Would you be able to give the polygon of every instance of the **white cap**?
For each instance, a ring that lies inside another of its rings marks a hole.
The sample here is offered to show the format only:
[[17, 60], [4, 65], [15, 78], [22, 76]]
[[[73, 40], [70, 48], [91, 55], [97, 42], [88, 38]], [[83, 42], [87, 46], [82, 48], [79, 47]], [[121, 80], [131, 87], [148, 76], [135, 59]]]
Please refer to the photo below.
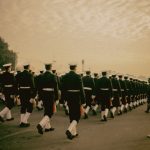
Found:
[[14, 74], [15, 72], [13, 69], [10, 73]]
[[24, 63], [23, 66], [29, 66], [31, 64], [27, 63]]
[[77, 66], [77, 63], [69, 63], [69, 66]]
[[6, 63], [8, 64], [4, 64], [3, 67], [8, 67], [12, 65], [11, 63]]

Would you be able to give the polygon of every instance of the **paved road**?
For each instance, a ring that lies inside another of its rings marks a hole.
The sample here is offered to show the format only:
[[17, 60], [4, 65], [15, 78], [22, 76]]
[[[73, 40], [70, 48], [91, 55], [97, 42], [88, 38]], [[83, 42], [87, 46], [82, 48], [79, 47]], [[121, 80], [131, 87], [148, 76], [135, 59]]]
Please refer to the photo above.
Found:
[[17, 106], [13, 111], [15, 120], [11, 122], [0, 123], [0, 150], [28, 150], [26, 149], [35, 150], [150, 150], [150, 139], [146, 138], [146, 136], [149, 132], [150, 135], [150, 114], [143, 113], [147, 105], [143, 105], [126, 114], [124, 114], [121, 116], [117, 116], [113, 119], [109, 119], [108, 122], [104, 123], [100, 122], [99, 115], [95, 116], [90, 115], [88, 120], [81, 119], [79, 126], [79, 137], [71, 141], [66, 138], [65, 131], [68, 125], [68, 118], [65, 116], [63, 111], [60, 111], [55, 114], [52, 120], [52, 124], [55, 128], [54, 132], [45, 133], [44, 135], [40, 135], [37, 133], [36, 126], [42, 116], [42, 112], [39, 112], [35, 109], [30, 119], [31, 126], [28, 128], [22, 128], [24, 129], [18, 127], [19, 121], [19, 109]]

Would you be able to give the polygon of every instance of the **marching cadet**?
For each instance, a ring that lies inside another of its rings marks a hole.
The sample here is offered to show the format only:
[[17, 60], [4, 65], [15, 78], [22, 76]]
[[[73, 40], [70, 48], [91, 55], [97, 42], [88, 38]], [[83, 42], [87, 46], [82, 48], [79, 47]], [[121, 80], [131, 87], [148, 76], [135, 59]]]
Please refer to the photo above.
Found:
[[[143, 87], [143, 98], [142, 96], [143, 100], [143, 103], [146, 103], [148, 98], [147, 95], [147, 91], [149, 86], [147, 82], [142, 83], [144, 84]], [[148, 80], [148, 82], [149, 82], [149, 81]]]
[[143, 83], [139, 80], [137, 80], [137, 86], [138, 100], [138, 105], [142, 105], [143, 103], [142, 104], [143, 99], [142, 101], [142, 96], [144, 91], [143, 90]]
[[138, 90], [138, 84], [136, 79], [132, 79], [133, 85], [132, 89], [133, 87], [133, 95], [135, 103], [135, 107], [139, 106], [138, 105], [138, 97], [139, 97], [138, 93], [139, 95]]
[[43, 105], [42, 107], [43, 103], [41, 97], [41, 92], [39, 83], [41, 78], [42, 78], [44, 71], [42, 70], [40, 70], [40, 74], [35, 77], [35, 81], [36, 89], [38, 94], [37, 99], [37, 106], [36, 107], [38, 111], [44, 110], [43, 109]]
[[140, 96], [140, 91], [141, 93], [140, 88], [139, 81], [136, 79], [132, 80], [134, 81], [134, 85], [135, 95], [136, 106], [139, 106], [140, 102], [139, 104]]
[[129, 107], [129, 110], [132, 110], [133, 106], [133, 100], [131, 94], [132, 96], [132, 91], [131, 93], [132, 90], [130, 81], [128, 80], [128, 76], [124, 76], [124, 80], [126, 87], [126, 93], [127, 103]]
[[132, 101], [133, 107], [134, 108], [136, 108], [137, 105], [136, 100], [136, 89], [135, 84], [132, 78], [130, 78], [130, 96]]
[[138, 86], [139, 100], [138, 101], [139, 105], [143, 105], [144, 104], [145, 94], [145, 87], [146, 83], [142, 81], [138, 80]]
[[1, 79], [2, 75], [2, 71], [0, 67], [0, 93], [2, 93], [2, 82], [1, 84], [2, 81]]
[[[90, 71], [86, 71], [86, 76], [85, 76], [82, 78], [84, 89], [86, 101], [86, 108], [84, 114], [84, 119], [87, 119], [88, 117], [88, 113], [91, 107], [92, 110], [92, 94], [95, 87], [94, 80], [91, 76], [91, 72]], [[96, 113], [94, 110], [92, 111]]]
[[[150, 77], [148, 80], [149, 85], [148, 83], [147, 90], [147, 110], [144, 112], [149, 113], [150, 107]], [[146, 138], [150, 138], [150, 134], [146, 136], [148, 137]]]
[[121, 90], [119, 82], [117, 78], [116, 79], [116, 75], [112, 75], [112, 79], [111, 80], [112, 84], [113, 98], [112, 105], [113, 103], [113, 112], [112, 110], [113, 115], [115, 115], [115, 111], [117, 110], [117, 114], [120, 115], [122, 114], [121, 109]]
[[141, 92], [142, 90], [141, 95], [141, 102], [143, 105], [146, 101], [147, 96], [146, 95], [148, 86], [147, 82], [142, 82], [141, 80]]
[[35, 86], [34, 79], [33, 75], [29, 72], [30, 66], [29, 64], [25, 64], [24, 67], [24, 71], [22, 71], [22, 72], [18, 74], [17, 84], [19, 92], [18, 92], [21, 104], [21, 108], [20, 113], [21, 113], [20, 120], [20, 127], [29, 127], [30, 125], [30, 123], [28, 123], [28, 120], [33, 110], [34, 99], [36, 94], [35, 90]]
[[149, 85], [148, 83], [147, 90], [147, 108], [145, 112], [148, 113], [149, 113], [150, 107], [150, 77], [148, 80]]
[[98, 73], [94, 73], [94, 81], [95, 85], [96, 83], [99, 78]]
[[108, 112], [110, 108], [110, 100], [112, 96], [112, 88], [110, 80], [107, 77], [107, 72], [102, 72], [102, 77], [98, 79], [96, 86], [95, 84], [95, 89], [92, 97], [93, 99], [95, 98], [98, 104], [101, 104], [101, 121], [107, 121]]
[[[92, 102], [94, 102], [93, 109], [92, 107], [93, 115], [97, 115], [98, 104], [97, 104], [95, 100]], [[99, 78], [99, 77], [98, 73], [94, 73], [94, 84], [96, 85]]]
[[58, 85], [59, 92], [58, 96], [58, 100], [56, 102], [56, 106], [58, 106], [61, 94], [60, 89], [60, 78], [57, 74], [56, 70], [54, 69], [53, 68], [52, 72], [56, 77]]
[[8, 64], [3, 65], [3, 66], [5, 70], [5, 71], [1, 76], [2, 91], [4, 95], [5, 99], [5, 103], [6, 107], [0, 112], [0, 121], [3, 122], [4, 122], [4, 118], [6, 115], [6, 120], [9, 121], [14, 120], [14, 119], [11, 114], [11, 110], [14, 105], [14, 99], [17, 92], [16, 83], [15, 79], [14, 74], [11, 73], [11, 64], [12, 63]]
[[56, 70], [53, 69], [52, 72], [56, 77], [58, 85], [59, 90], [60, 88], [60, 79], [58, 75], [57, 74]]
[[145, 92], [147, 88], [147, 82], [139, 81], [140, 88], [139, 86], [140, 90], [140, 100], [139, 101], [140, 105], [144, 104], [146, 96], [146, 93]]
[[[69, 113], [69, 107], [68, 107], [66, 99], [65, 100], [64, 95], [61, 94], [63, 94], [65, 94], [61, 92], [61, 83], [64, 76], [63, 74], [60, 78], [60, 91], [61, 95], [60, 99], [60, 101], [62, 96], [63, 98], [63, 107], [65, 111], [65, 113], [68, 117]], [[60, 103], [60, 105], [61, 105], [61, 104]]]
[[66, 100], [69, 108], [69, 112], [70, 124], [66, 132], [67, 138], [71, 140], [78, 135], [77, 132], [77, 125], [79, 122], [81, 114], [80, 109], [82, 104], [85, 104], [85, 96], [81, 76], [76, 73], [76, 69], [77, 65], [75, 64], [70, 64], [70, 69], [69, 73], [65, 74], [62, 79], [61, 84], [61, 90], [62, 94], [61, 101], [59, 102], [64, 103], [64, 100]]
[[[114, 107], [112, 102], [114, 98], [113, 97], [111, 97], [111, 99], [110, 99], [110, 108], [109, 108], [109, 111], [110, 111], [110, 116], [111, 118], [114, 118], [114, 115], [116, 110]], [[112, 86], [112, 76], [110, 74], [109, 79], [111, 84], [111, 88], [113, 88], [113, 86]], [[113, 96], [113, 91], [112, 91], [112, 96]], [[111, 89], [112, 90], [112, 89]]]
[[122, 95], [121, 103], [122, 101], [121, 110], [123, 112], [127, 112], [128, 104], [127, 102], [126, 91], [127, 88], [125, 83], [123, 79], [122, 81], [123, 76], [121, 75], [117, 76], [119, 77], [119, 82], [121, 90], [121, 97]]
[[45, 129], [45, 132], [52, 131], [54, 131], [54, 129], [51, 125], [51, 120], [50, 120], [54, 112], [54, 109], [55, 101], [58, 100], [58, 85], [56, 77], [51, 71], [52, 64], [45, 64], [45, 67], [46, 71], [42, 76], [39, 81], [39, 89], [41, 94], [41, 98], [43, 102], [44, 112], [44, 116], [37, 126], [37, 129], [39, 134], [43, 134], [43, 130]]
[[[21, 70], [18, 66], [15, 77], [16, 81], [18, 81], [18, 77], [21, 72]], [[21, 104], [19, 96], [16, 96], [16, 100], [15, 101], [17, 105], [18, 106], [22, 105]]]
[[1, 79], [2, 75], [2, 70], [0, 68], [0, 101], [2, 101], [4, 103], [2, 90], [2, 77]]

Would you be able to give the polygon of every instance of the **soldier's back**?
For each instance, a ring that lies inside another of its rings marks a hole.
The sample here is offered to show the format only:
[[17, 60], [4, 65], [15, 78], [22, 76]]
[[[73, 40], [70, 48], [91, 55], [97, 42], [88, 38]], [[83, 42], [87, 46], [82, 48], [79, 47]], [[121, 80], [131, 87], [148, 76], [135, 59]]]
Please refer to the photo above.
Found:
[[86, 87], [94, 87], [94, 79], [90, 76], [85, 76], [81, 79], [83, 80], [83, 85]]
[[64, 78], [62, 80], [64, 85], [65, 84], [66, 89], [78, 89], [80, 85], [80, 83], [79, 85], [80, 79], [81, 77], [79, 75], [72, 71], [71, 71], [62, 77]]
[[112, 81], [113, 88], [117, 89], [118, 87], [119, 89], [119, 83], [117, 79], [116, 78], [112, 78], [111, 82]]
[[97, 80], [97, 84], [96, 85], [101, 88], [108, 88], [110, 85], [110, 80], [106, 77], [101, 77], [101, 78]]
[[55, 75], [50, 72], [46, 72], [40, 77], [39, 81], [40, 83], [38, 84], [40, 84], [44, 87], [53, 87], [56, 82], [56, 78]]
[[1, 76], [1, 81], [3, 85], [6, 84], [13, 84], [14, 82], [14, 75], [12, 73], [8, 72], [4, 72]]
[[32, 84], [33, 80], [33, 75], [29, 72], [25, 70], [24, 71], [18, 74], [18, 82], [20, 86], [28, 86]]

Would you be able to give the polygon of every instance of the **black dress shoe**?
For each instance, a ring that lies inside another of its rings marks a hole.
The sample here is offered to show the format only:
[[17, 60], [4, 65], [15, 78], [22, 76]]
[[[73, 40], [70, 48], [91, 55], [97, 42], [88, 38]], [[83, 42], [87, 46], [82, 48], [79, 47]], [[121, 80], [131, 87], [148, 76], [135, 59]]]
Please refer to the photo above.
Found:
[[54, 131], [56, 129], [52, 127], [48, 129], [45, 129], [45, 132]]
[[22, 127], [29, 127], [30, 125], [30, 123], [25, 123], [21, 122], [19, 126]]
[[103, 119], [99, 120], [102, 122], [105, 122], [105, 120]]
[[147, 138], [150, 138], [150, 135], [147, 135]]
[[10, 121], [14, 120], [13, 116], [12, 118], [6, 119], [6, 121]]
[[19, 126], [20, 127], [25, 127], [25, 123], [21, 122]]
[[93, 115], [96, 116], [97, 114], [98, 113], [94, 110], [92, 110]]
[[40, 111], [44, 109], [42, 108], [41, 108], [37, 106], [38, 107], [36, 107], [38, 111]]
[[66, 133], [68, 139], [72, 140], [73, 138], [73, 136], [69, 130], [67, 130]]
[[127, 113], [127, 108], [124, 108], [124, 113]]
[[135, 109], [136, 107], [135, 108], [134, 104], [132, 108]]
[[25, 127], [29, 127], [30, 125], [30, 123], [25, 123]]
[[132, 107], [130, 105], [129, 108], [130, 112], [132, 109]]
[[99, 121], [106, 122], [107, 120], [107, 119], [105, 115], [104, 114], [103, 119], [102, 119]]
[[84, 119], [87, 119], [88, 117], [88, 116], [85, 112], [84, 114]]
[[65, 108], [65, 113], [68, 117], [69, 113], [67, 109], [66, 110]]
[[119, 115], [117, 116], [122, 115], [122, 111], [120, 111], [120, 113], [119, 111], [117, 115]]
[[104, 121], [107, 121], [107, 118], [104, 114]]
[[114, 115], [111, 111], [110, 113], [110, 117], [113, 118], [114, 118]]
[[4, 120], [0, 115], [0, 121], [3, 122], [4, 122]]
[[43, 129], [41, 125], [39, 123], [37, 126], [38, 132], [39, 134], [43, 134]]

